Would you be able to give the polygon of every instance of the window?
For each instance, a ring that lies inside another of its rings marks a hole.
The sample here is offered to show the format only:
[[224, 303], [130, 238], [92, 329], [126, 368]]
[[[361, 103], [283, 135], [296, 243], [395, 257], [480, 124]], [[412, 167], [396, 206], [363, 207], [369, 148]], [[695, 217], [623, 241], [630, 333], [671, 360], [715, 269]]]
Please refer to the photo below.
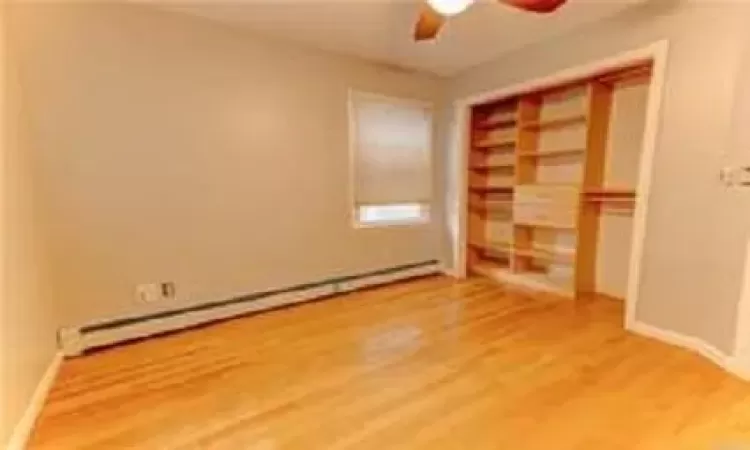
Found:
[[432, 179], [431, 175], [432, 113], [430, 106], [421, 102], [391, 98], [360, 92], [350, 92], [350, 110], [353, 206], [355, 222], [362, 226], [372, 226], [423, 223], [429, 220]]

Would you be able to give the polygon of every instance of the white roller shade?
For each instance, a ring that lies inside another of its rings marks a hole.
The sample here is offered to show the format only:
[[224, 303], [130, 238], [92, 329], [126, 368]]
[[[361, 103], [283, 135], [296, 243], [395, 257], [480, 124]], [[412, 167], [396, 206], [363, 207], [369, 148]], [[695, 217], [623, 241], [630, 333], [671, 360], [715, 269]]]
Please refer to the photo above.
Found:
[[351, 97], [351, 113], [354, 199], [357, 205], [377, 205], [415, 203], [429, 203], [431, 195], [431, 183], [432, 110], [428, 105], [412, 101], [388, 98], [371, 94], [352, 92]]

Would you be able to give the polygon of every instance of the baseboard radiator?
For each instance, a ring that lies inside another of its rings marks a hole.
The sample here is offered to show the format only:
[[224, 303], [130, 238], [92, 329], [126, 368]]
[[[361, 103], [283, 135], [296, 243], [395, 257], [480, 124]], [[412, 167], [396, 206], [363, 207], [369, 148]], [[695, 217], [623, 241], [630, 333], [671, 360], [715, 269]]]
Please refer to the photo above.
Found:
[[302, 303], [356, 290], [443, 272], [438, 260], [430, 260], [343, 276], [266, 291], [253, 293], [233, 298], [139, 316], [128, 317], [92, 323], [77, 327], [61, 328], [58, 333], [59, 345], [66, 356], [78, 356], [90, 350], [209, 323]]

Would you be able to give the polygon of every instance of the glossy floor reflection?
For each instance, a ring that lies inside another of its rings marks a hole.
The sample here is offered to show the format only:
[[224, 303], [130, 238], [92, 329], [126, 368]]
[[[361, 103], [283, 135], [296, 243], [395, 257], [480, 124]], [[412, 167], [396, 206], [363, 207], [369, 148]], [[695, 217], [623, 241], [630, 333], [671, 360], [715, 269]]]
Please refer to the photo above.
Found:
[[235, 320], [120, 347], [65, 362], [31, 441], [31, 449], [295, 449], [740, 449], [750, 441], [750, 385], [737, 380], [694, 354], [625, 332], [622, 328], [623, 304], [598, 298], [579, 306], [505, 292], [503, 288], [479, 278], [461, 282], [435, 277], [343, 296], [298, 307]]

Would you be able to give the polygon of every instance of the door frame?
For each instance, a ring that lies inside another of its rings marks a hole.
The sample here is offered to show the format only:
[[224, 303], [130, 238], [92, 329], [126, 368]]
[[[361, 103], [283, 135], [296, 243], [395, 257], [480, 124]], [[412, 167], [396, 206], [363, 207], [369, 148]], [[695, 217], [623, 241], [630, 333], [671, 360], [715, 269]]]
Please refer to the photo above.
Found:
[[[661, 40], [639, 48], [558, 71], [552, 74], [509, 86], [480, 93], [456, 100], [453, 104], [453, 112], [456, 119], [457, 136], [449, 150], [460, 153], [456, 202], [453, 216], [458, 222], [453, 224], [457, 230], [457, 235], [453, 240], [453, 257], [451, 274], [458, 278], [466, 278], [466, 253], [468, 218], [467, 210], [468, 196], [468, 174], [470, 115], [472, 106], [499, 98], [508, 97], [593, 76], [600, 73], [618, 69], [646, 60], [653, 60], [652, 78], [649, 88], [638, 181], [636, 186], [637, 200], [633, 218], [632, 244], [629, 261], [629, 278], [625, 301], [626, 309], [624, 327], [631, 328], [636, 319], [636, 306], [638, 302], [646, 225], [653, 174], [653, 165], [660, 127], [661, 113], [669, 50], [669, 40]], [[748, 286], [748, 305], [750, 309], [750, 286]]]
[[728, 364], [733, 371], [742, 377], [750, 380], [750, 240], [747, 241], [746, 246], [744, 275], [741, 287], [740, 297], [738, 302], [737, 311], [737, 318], [734, 343]]

